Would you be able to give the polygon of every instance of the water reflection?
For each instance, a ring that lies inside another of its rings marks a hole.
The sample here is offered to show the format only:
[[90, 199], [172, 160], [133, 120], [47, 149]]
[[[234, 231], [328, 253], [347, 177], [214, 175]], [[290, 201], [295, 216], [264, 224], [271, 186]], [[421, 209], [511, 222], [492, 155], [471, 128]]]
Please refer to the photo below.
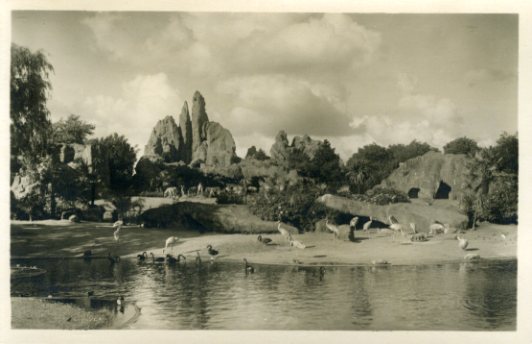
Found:
[[[318, 267], [255, 266], [255, 274], [246, 274], [243, 264], [214, 263], [204, 262], [200, 267], [193, 263], [172, 266], [127, 260], [112, 265], [105, 259], [81, 260], [15, 260], [11, 264], [36, 265], [49, 271], [44, 275], [21, 279], [11, 279], [11, 292], [13, 296], [22, 295], [44, 297], [50, 293], [58, 297], [71, 297], [87, 303], [84, 307], [97, 309], [99, 300], [116, 302], [118, 295], [124, 295], [127, 304], [134, 301], [142, 310], [142, 314], [131, 327], [155, 329], [220, 329], [397, 330], [514, 330], [516, 321], [516, 262], [484, 262], [464, 265], [457, 264], [379, 267], [375, 269], [366, 267], [326, 267], [321, 274]], [[86, 298], [87, 291], [93, 291], [94, 297]]]

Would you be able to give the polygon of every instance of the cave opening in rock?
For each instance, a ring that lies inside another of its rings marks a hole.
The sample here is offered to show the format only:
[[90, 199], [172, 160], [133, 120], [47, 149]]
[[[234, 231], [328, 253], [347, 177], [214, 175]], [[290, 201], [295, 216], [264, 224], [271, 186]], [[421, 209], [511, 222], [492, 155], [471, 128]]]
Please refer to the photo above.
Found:
[[411, 198], [418, 198], [418, 193], [419, 195], [420, 188], [414, 188], [416, 187], [412, 188], [408, 191], [408, 197]]
[[438, 188], [434, 196], [434, 199], [449, 199], [449, 193], [451, 192], [451, 188], [450, 185], [449, 185], [443, 181], [440, 181], [439, 187]]

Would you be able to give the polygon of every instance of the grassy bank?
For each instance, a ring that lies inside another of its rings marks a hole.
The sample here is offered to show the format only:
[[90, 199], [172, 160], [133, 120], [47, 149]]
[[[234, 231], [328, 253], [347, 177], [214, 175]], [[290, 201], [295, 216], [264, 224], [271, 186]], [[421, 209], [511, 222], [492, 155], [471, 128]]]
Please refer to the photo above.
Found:
[[104, 327], [109, 324], [111, 316], [110, 312], [102, 311], [96, 311], [90, 312], [69, 304], [53, 303], [45, 300], [33, 298], [23, 298], [11, 297], [11, 304], [12, 311], [11, 322], [11, 326], [15, 329], [69, 329], [73, 330], [86, 329], [96, 329]]

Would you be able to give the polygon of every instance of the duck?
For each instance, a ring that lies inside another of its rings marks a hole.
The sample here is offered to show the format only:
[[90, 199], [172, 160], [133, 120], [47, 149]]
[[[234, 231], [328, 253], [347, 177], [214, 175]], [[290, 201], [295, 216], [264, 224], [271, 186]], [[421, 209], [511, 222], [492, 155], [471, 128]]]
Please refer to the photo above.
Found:
[[186, 257], [184, 255], [180, 254], [177, 257], [177, 261], [179, 264], [181, 260], [183, 260], [183, 264], [186, 264]]
[[243, 259], [243, 260], [245, 263], [245, 272], [248, 273], [254, 273], [255, 270], [254, 267], [249, 264], [246, 258]]
[[267, 245], [271, 243], [272, 243], [272, 239], [270, 238], [263, 238], [262, 235], [259, 235], [257, 238], [258, 241], [263, 243], [263, 244]]
[[176, 258], [169, 254], [166, 254], [165, 259], [165, 263], [169, 265], [173, 265], [177, 263], [179, 261]]
[[146, 260], [147, 256], [147, 252], [145, 251], [143, 252], [141, 253], [143, 254], [139, 254], [137, 255], [138, 261], [144, 262]]
[[458, 241], [458, 245], [462, 250], [466, 250], [469, 244], [468, 240], [462, 237], [458, 236], [456, 238]]
[[107, 257], [111, 264], [114, 264], [120, 262], [120, 257], [118, 256], [111, 256], [111, 253], [109, 252]]
[[214, 261], [215, 256], [218, 255], [219, 252], [217, 250], [213, 249], [212, 245], [209, 244], [207, 247], [209, 255], [210, 255], [212, 261], [213, 259]]
[[152, 258], [152, 263], [163, 263], [165, 262], [165, 258], [163, 257], [157, 257], [156, 259], [153, 253], [154, 252], [150, 252], [150, 254]]

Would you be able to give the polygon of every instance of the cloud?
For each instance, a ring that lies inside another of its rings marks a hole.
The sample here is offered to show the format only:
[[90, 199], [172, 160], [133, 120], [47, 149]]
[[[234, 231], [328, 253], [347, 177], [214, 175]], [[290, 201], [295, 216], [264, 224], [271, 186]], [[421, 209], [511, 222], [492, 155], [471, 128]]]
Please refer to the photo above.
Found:
[[157, 121], [165, 116], [175, 114], [182, 101], [178, 90], [172, 87], [166, 75], [161, 73], [152, 75], [139, 75], [129, 81], [122, 84], [120, 97], [113, 97], [102, 95], [90, 96], [84, 99], [81, 105], [81, 114], [84, 119], [96, 125], [95, 133], [97, 137], [109, 135], [115, 132], [126, 136], [132, 145], [137, 145], [142, 154], [145, 145], [153, 128]]
[[368, 62], [380, 45], [381, 38], [379, 33], [368, 29], [354, 21], [350, 16], [342, 14], [305, 15], [301, 14], [269, 14], [183, 13], [159, 14], [160, 20], [148, 19], [139, 14], [99, 14], [86, 18], [83, 22], [91, 31], [95, 39], [95, 46], [108, 54], [113, 59], [136, 64], [149, 63], [161, 64], [192, 75], [228, 73], [238, 75], [244, 73], [294, 73], [299, 71], [310, 72], [345, 73], [347, 69], [353, 69]]
[[282, 75], [261, 75], [259, 76], [234, 78], [220, 83], [216, 91], [234, 99], [234, 105], [223, 120], [235, 134], [243, 134], [251, 131], [274, 136], [279, 130], [283, 129], [292, 134], [327, 135], [341, 135], [350, 131], [348, 124], [351, 118], [342, 111], [341, 97], [335, 93], [333, 89], [317, 84], [313, 84], [303, 80]]
[[513, 79], [516, 76], [512, 73], [497, 69], [474, 69], [466, 72], [464, 76], [464, 80], [470, 87], [485, 83], [494, 82], [501, 82]]

